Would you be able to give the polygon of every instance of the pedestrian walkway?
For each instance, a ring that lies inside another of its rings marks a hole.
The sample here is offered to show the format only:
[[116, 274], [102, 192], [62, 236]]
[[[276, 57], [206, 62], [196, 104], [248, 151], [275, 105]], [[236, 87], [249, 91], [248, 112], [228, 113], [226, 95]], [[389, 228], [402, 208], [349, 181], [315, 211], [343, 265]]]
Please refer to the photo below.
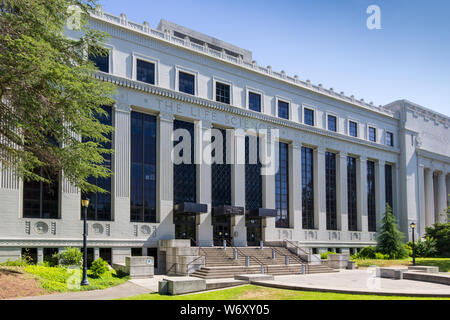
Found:
[[323, 291], [343, 293], [362, 294], [394, 295], [399, 296], [429, 296], [450, 297], [450, 286], [441, 284], [427, 282], [408, 280], [398, 280], [376, 277], [375, 269], [370, 268], [366, 270], [343, 270], [338, 273], [302, 275], [291, 275], [275, 276], [273, 280], [264, 280], [251, 282], [252, 284], [272, 287], [286, 289], [316, 291]]

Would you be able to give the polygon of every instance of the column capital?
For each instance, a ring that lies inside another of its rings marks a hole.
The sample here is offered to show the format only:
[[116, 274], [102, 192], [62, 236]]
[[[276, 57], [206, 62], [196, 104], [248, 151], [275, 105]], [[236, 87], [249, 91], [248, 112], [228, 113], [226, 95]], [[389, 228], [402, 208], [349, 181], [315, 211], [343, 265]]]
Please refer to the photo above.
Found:
[[367, 162], [367, 156], [363, 155], [360, 155], [358, 159], [360, 162]]
[[378, 159], [378, 165], [380, 166], [384, 166], [386, 162], [386, 161], [382, 159]]
[[200, 126], [203, 129], [211, 129], [212, 127], [212, 122], [203, 120], [198, 120], [194, 122], [196, 123], [195, 124]]
[[302, 145], [301, 141], [294, 140], [294, 142], [293, 140], [291, 144], [290, 144], [293, 149], [301, 149]]
[[160, 112], [158, 115], [159, 120], [162, 121], [169, 122], [173, 122], [174, 120], [174, 115], [172, 113], [164, 112]]
[[121, 103], [114, 103], [114, 107], [115, 111], [129, 113], [131, 112], [131, 106], [129, 104]]
[[348, 152], [344, 151], [340, 151], [339, 153], [339, 157], [342, 159], [346, 159], [348, 156]]

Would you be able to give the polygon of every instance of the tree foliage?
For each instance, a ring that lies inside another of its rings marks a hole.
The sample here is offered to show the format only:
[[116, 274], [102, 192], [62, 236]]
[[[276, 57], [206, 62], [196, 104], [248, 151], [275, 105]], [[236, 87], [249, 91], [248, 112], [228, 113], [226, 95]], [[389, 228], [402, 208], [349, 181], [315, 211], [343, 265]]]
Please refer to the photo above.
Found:
[[449, 257], [450, 255], [450, 222], [445, 223], [436, 223], [432, 226], [426, 227], [425, 230], [426, 236], [435, 239], [436, 243], [437, 255]]
[[[96, 116], [105, 113], [101, 105], [112, 105], [113, 86], [92, 76], [97, 70], [92, 62], [87, 59], [87, 48], [98, 48], [105, 39], [106, 34], [90, 29], [87, 25], [87, 17], [89, 10], [93, 10], [97, 0], [0, 0], [0, 163], [5, 167], [14, 169], [18, 176], [26, 180], [40, 180], [49, 182], [50, 171], [63, 172], [65, 178], [84, 191], [105, 191], [87, 182], [88, 176], [107, 177], [112, 173], [102, 165], [104, 160], [103, 155], [112, 152], [101, 145], [109, 140], [108, 135], [114, 129], [97, 121]], [[70, 9], [75, 4], [81, 11], [81, 23], [76, 40], [67, 37], [64, 32], [66, 21], [75, 13]], [[99, 49], [94, 54], [103, 54]]]
[[404, 234], [398, 230], [394, 215], [393, 215], [391, 207], [387, 204], [386, 205], [385, 213], [382, 221], [380, 231], [377, 237], [377, 246], [376, 251], [383, 254], [388, 256], [391, 259], [397, 259], [406, 257], [408, 254], [403, 242]]

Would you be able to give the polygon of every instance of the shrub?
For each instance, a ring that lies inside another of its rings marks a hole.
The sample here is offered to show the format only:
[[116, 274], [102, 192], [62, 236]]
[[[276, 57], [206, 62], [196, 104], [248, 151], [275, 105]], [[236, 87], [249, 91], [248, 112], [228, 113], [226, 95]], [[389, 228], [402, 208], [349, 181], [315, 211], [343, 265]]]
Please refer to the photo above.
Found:
[[437, 223], [432, 226], [425, 228], [425, 236], [435, 239], [436, 243], [435, 248], [436, 246], [436, 254], [440, 256], [444, 256], [446, 257], [450, 256], [450, 222], [445, 223]]
[[376, 251], [374, 247], [370, 246], [364, 248], [355, 255], [356, 258], [359, 259], [375, 259], [376, 257]]
[[28, 260], [21, 258], [21, 259], [13, 261], [12, 262], [9, 258], [6, 262], [0, 263], [0, 265], [5, 266], [15, 266], [22, 267], [26, 266], [30, 264]]
[[72, 265], [77, 266], [81, 266], [83, 262], [83, 255], [79, 249], [71, 247], [67, 247], [64, 251], [59, 253], [55, 253], [54, 257], [57, 257], [58, 260], [60, 265], [66, 266], [70, 266]]
[[90, 270], [93, 277], [99, 277], [109, 270], [108, 265], [108, 263], [101, 258], [99, 258], [92, 262], [90, 269]]
[[335, 254], [335, 252], [328, 251], [328, 252], [321, 253], [321, 259], [327, 259], [329, 254]]
[[415, 246], [416, 256], [421, 257], [432, 257], [436, 256], [437, 252], [438, 252], [436, 247], [437, 243], [435, 239], [430, 237], [426, 237], [425, 240], [419, 239]]
[[376, 252], [375, 255], [375, 259], [386, 259], [390, 258], [388, 256], [378, 252]]

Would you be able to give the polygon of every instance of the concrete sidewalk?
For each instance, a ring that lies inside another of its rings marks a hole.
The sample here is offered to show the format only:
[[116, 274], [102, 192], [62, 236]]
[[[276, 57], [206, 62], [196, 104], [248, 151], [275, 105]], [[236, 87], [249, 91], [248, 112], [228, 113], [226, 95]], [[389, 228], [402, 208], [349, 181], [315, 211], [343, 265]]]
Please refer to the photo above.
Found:
[[375, 269], [368, 269], [366, 270], [344, 270], [338, 273], [302, 275], [295, 275], [275, 276], [275, 280], [264, 280], [252, 282], [252, 284], [280, 288], [286, 289], [314, 291], [322, 291], [343, 293], [360, 294], [394, 295], [399, 296], [419, 296], [450, 297], [450, 286], [441, 284], [427, 282], [408, 280], [397, 280], [375, 277]]

